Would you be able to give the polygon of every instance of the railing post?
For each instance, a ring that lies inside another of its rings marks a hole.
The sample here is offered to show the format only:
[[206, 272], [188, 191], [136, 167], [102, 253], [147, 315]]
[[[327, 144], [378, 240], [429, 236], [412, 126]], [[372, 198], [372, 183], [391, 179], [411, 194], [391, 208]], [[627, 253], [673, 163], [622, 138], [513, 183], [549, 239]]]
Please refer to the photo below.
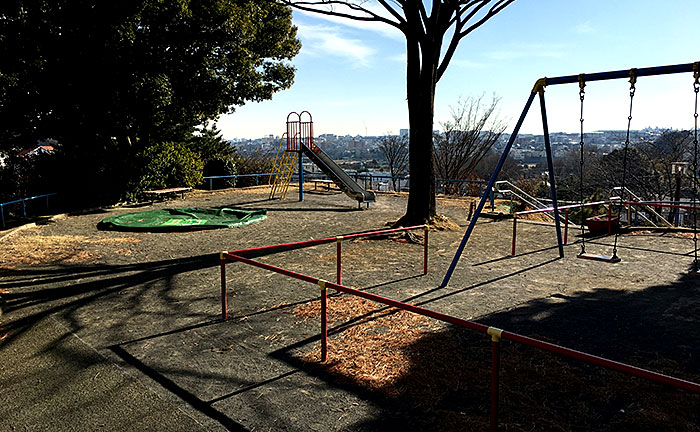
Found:
[[564, 237], [563, 244], [565, 245], [567, 244], [568, 236], [569, 213], [569, 211], [567, 208], [565, 211], [565, 218]]
[[327, 359], [327, 298], [326, 281], [320, 280], [317, 282], [321, 289], [321, 296], [320, 300], [321, 312], [321, 362], [325, 362]]
[[225, 267], [226, 263], [225, 252], [221, 252], [220, 255], [221, 284], [221, 300], [222, 316], [222, 320], [227, 321], [227, 293], [226, 280]]
[[424, 275], [428, 273], [428, 235], [429, 231], [427, 223], [424, 227], [424, 266], [423, 273]]
[[498, 408], [499, 386], [500, 353], [500, 343], [502, 330], [491, 327], [490, 326], [486, 332], [492, 337], [492, 360], [491, 383], [490, 431], [497, 431], [498, 427]]
[[22, 200], [22, 204], [23, 216], [25, 218], [27, 217], [26, 212], [26, 200]]
[[336, 282], [337, 284], [341, 284], [341, 245], [343, 238], [343, 236], [337, 236], [336, 239], [336, 261], [337, 265], [336, 266]]
[[2, 227], [5, 228], [4, 208], [4, 207], [1, 203], [0, 205], [0, 219], [2, 223]]
[[512, 239], [512, 248], [511, 255], [515, 255], [516, 237], [517, 215], [516, 217], [514, 214], [513, 220]]

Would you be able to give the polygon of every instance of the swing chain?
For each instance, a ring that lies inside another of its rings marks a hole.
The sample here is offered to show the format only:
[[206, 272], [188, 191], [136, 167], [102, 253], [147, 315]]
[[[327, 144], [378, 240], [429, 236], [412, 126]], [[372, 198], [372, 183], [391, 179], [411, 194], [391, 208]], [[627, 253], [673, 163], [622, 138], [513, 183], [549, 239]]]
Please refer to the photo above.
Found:
[[582, 207], [580, 208], [581, 220], [580, 224], [581, 228], [581, 250], [580, 254], [585, 254], [586, 252], [585, 248], [584, 211], [583, 205], [584, 201], [584, 185], [583, 181], [584, 163], [584, 118], [583, 114], [585, 94], [585, 83], [582, 73], [578, 77], [579, 86], [580, 108], [580, 141], [579, 145], [580, 149], [580, 159], [579, 182], [579, 196]]
[[[696, 206], [697, 188], [698, 178], [697, 180], [698, 162], [698, 94], [700, 91], [700, 63], [697, 62], [693, 64], [694, 80], [693, 86], [695, 95], [694, 108], [694, 138], [693, 142], [694, 146], [693, 163], [693, 200], [692, 205], [694, 209]], [[694, 252], [694, 259], [691, 271], [698, 272], [700, 269], [698, 258], [698, 244], [697, 221], [698, 216], [696, 208], [693, 213], [693, 230]]]
[[[621, 209], [624, 205], [626, 189], [627, 164], [628, 154], [628, 150], [630, 142], [630, 132], [632, 117], [632, 111], [637, 79], [636, 70], [634, 67], [629, 71], [630, 81], [630, 100], [628, 120], [626, 135], [626, 139], [624, 144], [623, 159], [623, 166], [621, 192], [619, 197], [619, 203], [617, 206], [617, 214], [619, 219]], [[619, 234], [619, 230], [615, 235], [613, 247], [613, 258], [617, 258], [617, 247]]]

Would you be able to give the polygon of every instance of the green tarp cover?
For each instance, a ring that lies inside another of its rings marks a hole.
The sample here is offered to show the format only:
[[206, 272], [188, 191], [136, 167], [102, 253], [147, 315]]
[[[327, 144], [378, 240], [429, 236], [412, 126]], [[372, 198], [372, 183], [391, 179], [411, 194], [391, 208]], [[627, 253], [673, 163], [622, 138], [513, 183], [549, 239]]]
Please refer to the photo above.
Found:
[[178, 209], [166, 209], [124, 214], [106, 218], [98, 224], [98, 228], [127, 231], [178, 231], [198, 229], [221, 228], [229, 228], [242, 226], [262, 221], [266, 218], [266, 210], [249, 210], [229, 208], [214, 209], [194, 208], [180, 208]]

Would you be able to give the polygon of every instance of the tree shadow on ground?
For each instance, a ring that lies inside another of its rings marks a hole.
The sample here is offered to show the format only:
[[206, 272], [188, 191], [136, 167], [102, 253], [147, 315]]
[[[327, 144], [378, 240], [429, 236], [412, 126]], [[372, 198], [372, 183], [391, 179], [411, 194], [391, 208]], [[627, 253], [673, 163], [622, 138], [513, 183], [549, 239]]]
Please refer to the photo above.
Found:
[[[140, 295], [146, 291], [157, 291], [156, 296], [167, 296], [171, 286], [169, 281], [177, 275], [218, 265], [218, 254], [207, 254], [198, 256], [124, 265], [67, 265], [18, 269], [1, 269], [0, 289], [5, 289], [2, 326], [9, 336], [0, 341], [0, 348], [12, 341], [37, 322], [55, 313], [60, 313], [69, 318], [71, 314], [84, 306], [123, 292], [129, 292], [130, 301], [140, 301]], [[158, 281], [165, 281], [165, 288], [161, 290], [152, 290], [152, 284]], [[136, 312], [125, 307], [125, 315]], [[75, 330], [81, 326], [77, 324]]]
[[[481, 317], [478, 321], [484, 324], [695, 382], [700, 382], [700, 347], [694, 342], [700, 339], [700, 288], [694, 276], [680, 275], [676, 282], [633, 291], [605, 288], [534, 300], [510, 310]], [[660, 430], [683, 431], [700, 429], [700, 395], [643, 380], [504, 340], [502, 344], [500, 423], [503, 430], [542, 430], [621, 431]], [[488, 429], [490, 364], [490, 337], [467, 329], [451, 326], [429, 333], [401, 350], [408, 364], [405, 373], [371, 389], [355, 375], [338, 372], [334, 365], [305, 361], [282, 349], [272, 355], [308, 371], [329, 384], [358, 394], [380, 407], [382, 414], [372, 420], [353, 425], [352, 430], [379, 430], [406, 426], [412, 430], [484, 430]], [[352, 325], [362, 325], [373, 318], [368, 318]]]

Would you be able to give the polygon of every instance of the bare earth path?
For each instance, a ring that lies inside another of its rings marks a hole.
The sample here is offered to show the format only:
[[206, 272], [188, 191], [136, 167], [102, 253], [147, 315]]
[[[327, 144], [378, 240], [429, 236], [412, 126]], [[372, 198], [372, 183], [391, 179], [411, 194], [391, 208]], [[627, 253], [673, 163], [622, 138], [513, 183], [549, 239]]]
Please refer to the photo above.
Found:
[[[105, 217], [142, 208], [118, 208], [68, 216], [0, 238], [0, 294], [5, 302], [0, 322], [0, 430], [389, 430], [484, 430], [488, 428], [489, 339], [480, 334], [416, 318], [342, 296], [331, 296], [329, 303], [339, 308], [331, 322], [330, 362], [317, 363], [319, 322], [313, 308], [319, 288], [240, 264], [228, 264], [229, 321], [220, 320], [218, 252], [379, 229], [402, 214], [406, 196], [381, 195], [370, 210], [360, 210], [342, 194], [309, 191], [304, 202], [268, 200], [266, 187], [210, 193], [198, 192], [183, 199], [142, 207], [237, 207], [269, 209], [267, 221], [241, 228], [173, 233], [129, 233], [97, 230], [97, 223]], [[361, 240], [343, 243], [343, 283], [382, 295], [694, 381], [700, 383], [700, 281], [686, 274], [692, 260], [693, 240], [670, 234], [623, 235], [620, 240], [621, 263], [614, 265], [576, 259], [578, 244], [565, 246], [565, 257], [559, 260], [553, 226], [539, 223], [519, 223], [517, 256], [510, 257], [512, 221], [480, 220], [448, 288], [438, 288], [466, 226], [468, 201], [439, 199], [439, 210], [460, 226], [456, 230], [430, 232], [430, 273], [422, 275], [422, 245], [396, 240]], [[504, 342], [501, 399], [502, 430], [700, 430], [700, 397]], [[329, 280], [335, 280], [335, 244], [265, 255], [261, 261]], [[589, 240], [589, 252], [610, 254], [612, 237]]]

